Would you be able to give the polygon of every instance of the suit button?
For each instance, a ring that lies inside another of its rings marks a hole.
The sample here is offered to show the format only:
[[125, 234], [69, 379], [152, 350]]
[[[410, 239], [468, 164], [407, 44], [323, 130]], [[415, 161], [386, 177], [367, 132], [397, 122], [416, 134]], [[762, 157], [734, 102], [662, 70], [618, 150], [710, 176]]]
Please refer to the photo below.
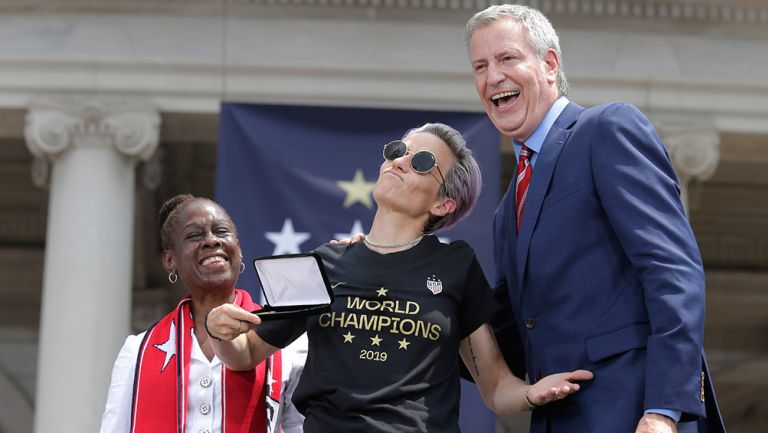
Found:
[[536, 319], [531, 317], [530, 317], [525, 320], [525, 325], [528, 329], [532, 329], [535, 327], [536, 323]]

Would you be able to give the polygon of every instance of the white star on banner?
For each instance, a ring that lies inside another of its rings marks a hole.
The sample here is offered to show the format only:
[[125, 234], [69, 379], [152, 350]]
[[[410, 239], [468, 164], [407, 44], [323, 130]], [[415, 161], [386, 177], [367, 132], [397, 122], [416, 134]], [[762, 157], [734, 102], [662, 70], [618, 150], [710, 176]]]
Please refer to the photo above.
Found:
[[451, 241], [450, 238], [446, 237], [439, 236], [438, 239], [441, 243], [446, 244], [450, 244]]
[[266, 232], [265, 237], [273, 243], [276, 244], [272, 255], [287, 254], [301, 253], [300, 245], [311, 237], [310, 233], [306, 232], [295, 232], [291, 218], [286, 218], [280, 232]]
[[355, 220], [349, 233], [335, 233], [334, 235], [336, 240], [348, 239], [359, 233], [364, 233], [364, 229], [360, 220]]
[[155, 344], [154, 347], [165, 353], [165, 358], [164, 363], [161, 369], [161, 374], [168, 364], [170, 360], [176, 353], [176, 330], [175, 323], [173, 320], [170, 327], [170, 332], [167, 341], [161, 344]]

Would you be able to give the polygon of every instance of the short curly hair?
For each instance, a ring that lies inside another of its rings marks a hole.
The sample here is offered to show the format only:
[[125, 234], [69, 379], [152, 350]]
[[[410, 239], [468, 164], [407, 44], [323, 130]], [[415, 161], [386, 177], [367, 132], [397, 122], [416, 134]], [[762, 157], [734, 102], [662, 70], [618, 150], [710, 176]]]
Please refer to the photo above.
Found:
[[[231, 219], [225, 209], [218, 203], [211, 199], [203, 197], [197, 197], [191, 194], [178, 194], [165, 201], [161, 206], [158, 215], [158, 227], [161, 237], [162, 249], [168, 250], [173, 248], [173, 236], [177, 228], [177, 221], [179, 212], [190, 203], [197, 201], [202, 201], [210, 203], [220, 208], [231, 222]], [[234, 224], [232, 225], [236, 235], [237, 233]]]

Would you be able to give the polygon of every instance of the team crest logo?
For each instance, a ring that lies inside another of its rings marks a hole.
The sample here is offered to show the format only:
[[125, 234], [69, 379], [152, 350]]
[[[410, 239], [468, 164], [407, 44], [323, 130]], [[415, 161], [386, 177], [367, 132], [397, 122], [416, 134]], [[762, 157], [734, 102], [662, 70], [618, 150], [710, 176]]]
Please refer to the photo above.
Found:
[[442, 283], [440, 279], [436, 278], [435, 275], [431, 275], [433, 276], [427, 278], [426, 283], [428, 289], [435, 295], [439, 294], [443, 289]]

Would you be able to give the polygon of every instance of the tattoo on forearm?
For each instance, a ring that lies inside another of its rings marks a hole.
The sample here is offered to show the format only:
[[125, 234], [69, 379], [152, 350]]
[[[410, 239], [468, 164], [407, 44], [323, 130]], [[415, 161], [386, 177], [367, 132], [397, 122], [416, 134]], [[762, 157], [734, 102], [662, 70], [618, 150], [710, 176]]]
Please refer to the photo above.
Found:
[[479, 371], [477, 363], [477, 358], [475, 354], [474, 353], [470, 337], [467, 337], [468, 345], [474, 368], [477, 376], [479, 377]]

